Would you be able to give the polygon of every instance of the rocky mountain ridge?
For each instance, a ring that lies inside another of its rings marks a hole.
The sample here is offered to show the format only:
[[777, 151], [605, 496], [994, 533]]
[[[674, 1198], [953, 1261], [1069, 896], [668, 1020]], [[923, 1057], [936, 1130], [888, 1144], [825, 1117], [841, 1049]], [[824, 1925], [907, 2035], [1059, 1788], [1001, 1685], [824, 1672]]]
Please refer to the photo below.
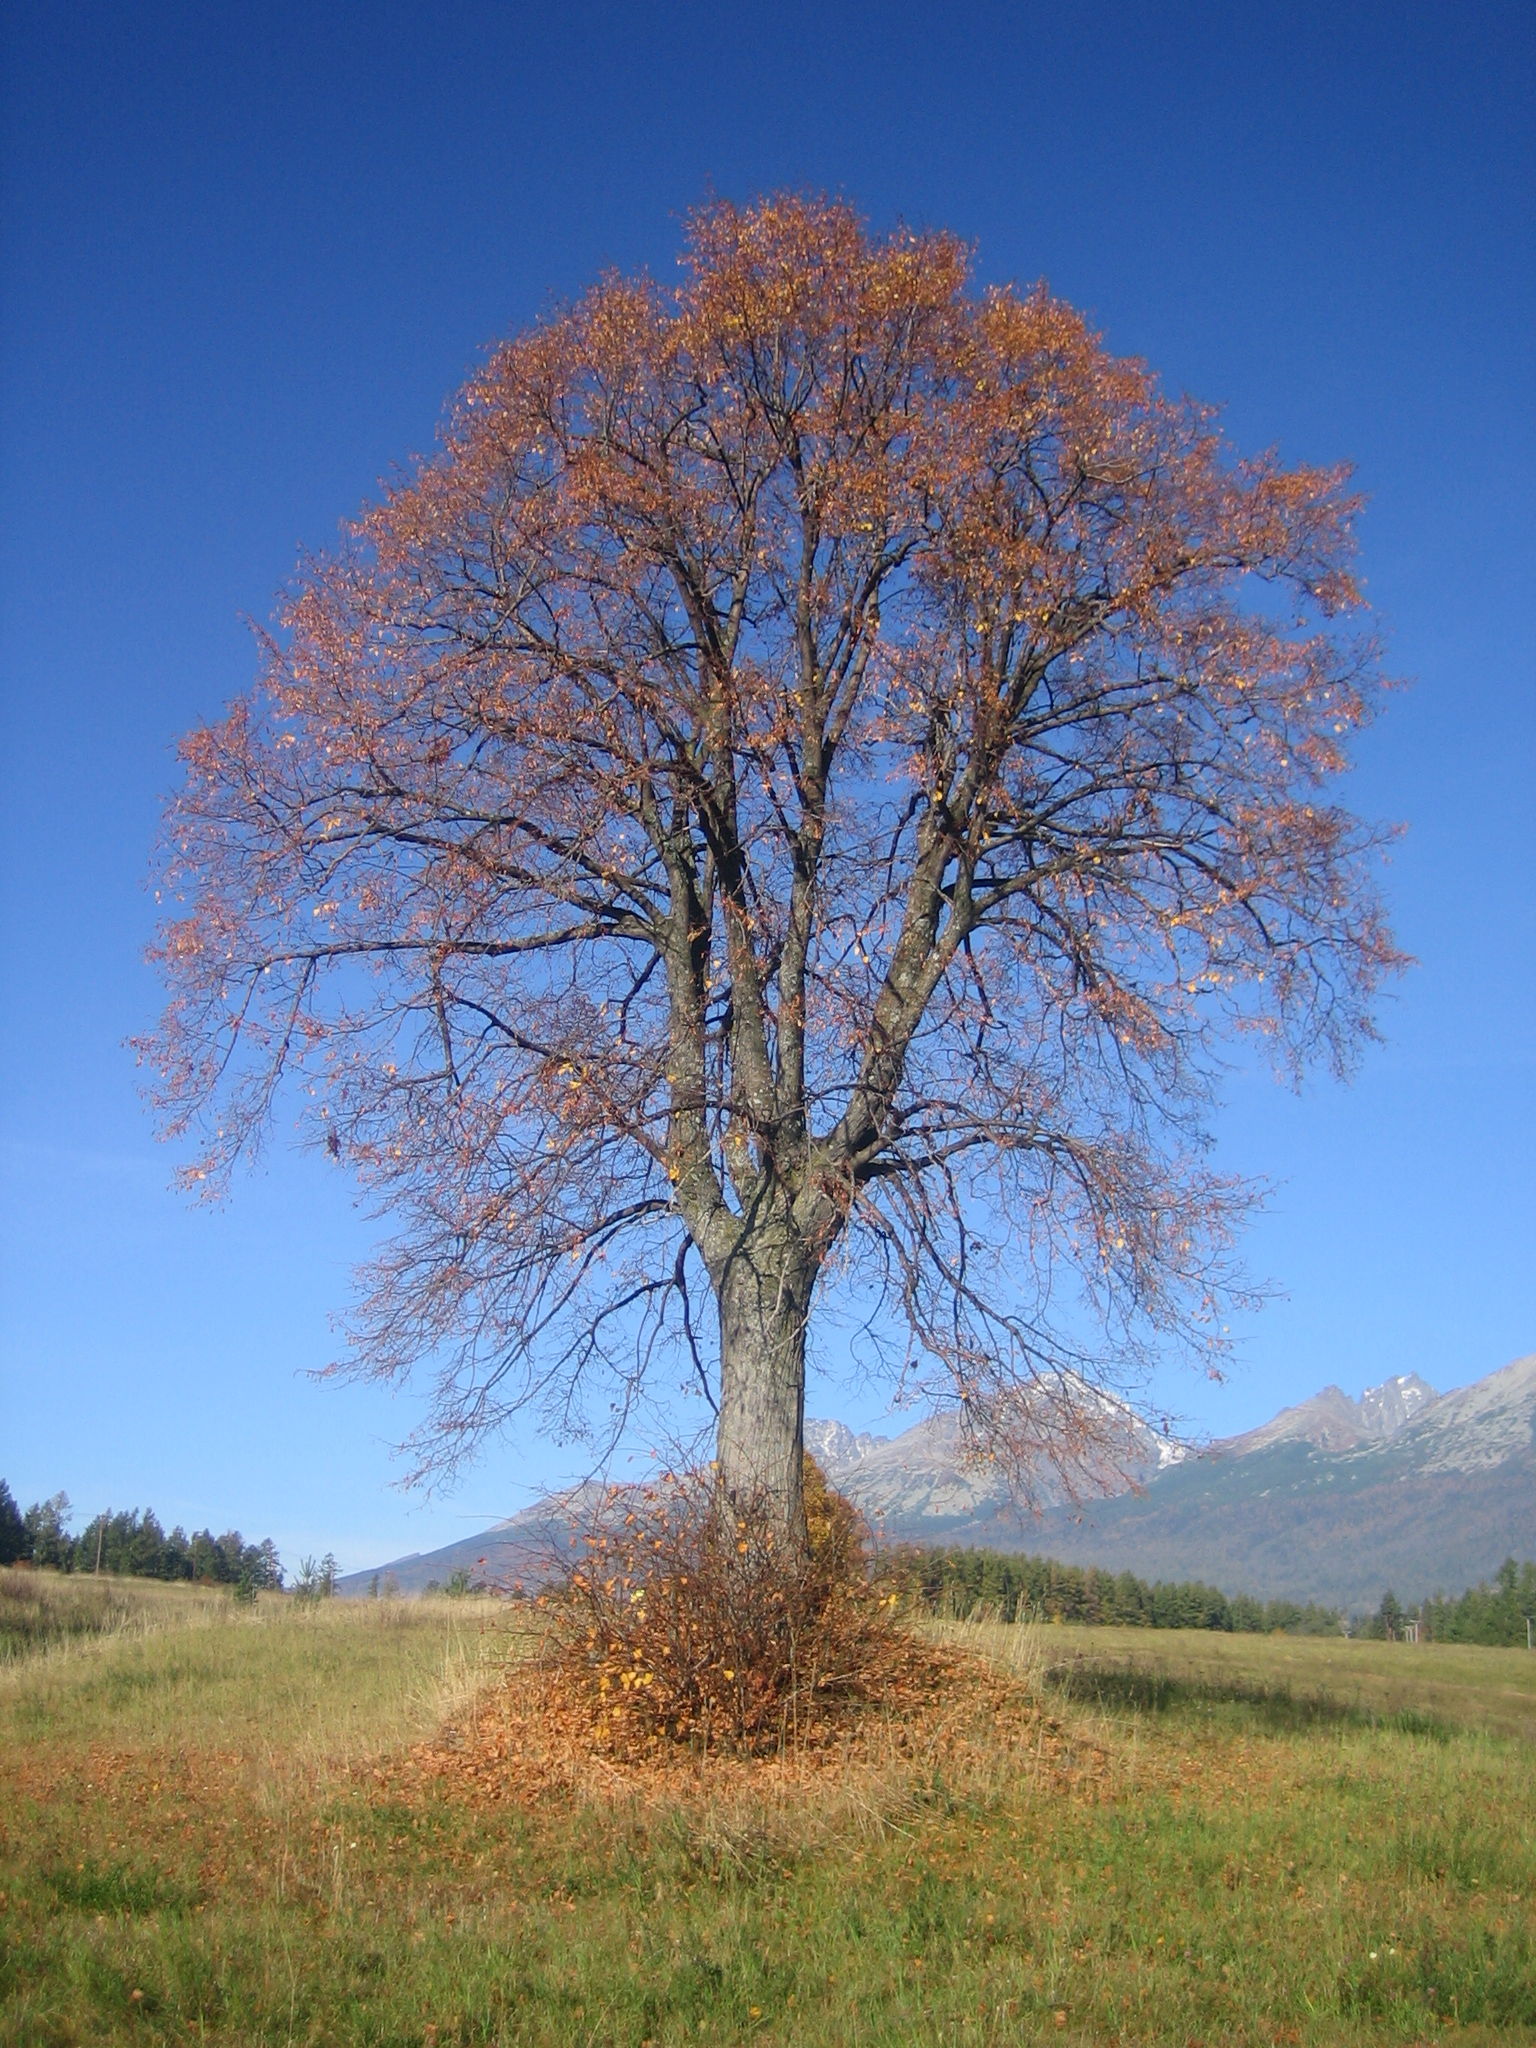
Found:
[[[966, 1457], [957, 1417], [946, 1414], [926, 1419], [894, 1437], [854, 1432], [838, 1421], [807, 1420], [805, 1445], [832, 1481], [861, 1507], [877, 1529], [900, 1541], [940, 1534], [940, 1523], [1011, 1518], [1017, 1509], [995, 1469]], [[1246, 1457], [1279, 1443], [1304, 1442], [1329, 1452], [1349, 1452], [1388, 1441], [1442, 1401], [1434, 1388], [1415, 1373], [1393, 1377], [1353, 1399], [1335, 1384], [1252, 1431], [1203, 1448], [1159, 1436], [1126, 1411], [1119, 1418], [1120, 1453], [1095, 1473], [1075, 1474], [1071, 1485], [1044, 1461], [1033, 1476], [1029, 1509], [1042, 1510], [1135, 1492], [1190, 1456]]]
[[1223, 1448], [1231, 1455], [1244, 1455], [1282, 1441], [1306, 1441], [1328, 1450], [1347, 1451], [1389, 1439], [1442, 1398], [1429, 1383], [1416, 1374], [1397, 1376], [1364, 1391], [1357, 1402], [1336, 1385], [1330, 1385], [1307, 1401], [1282, 1411], [1268, 1423], [1227, 1441]]

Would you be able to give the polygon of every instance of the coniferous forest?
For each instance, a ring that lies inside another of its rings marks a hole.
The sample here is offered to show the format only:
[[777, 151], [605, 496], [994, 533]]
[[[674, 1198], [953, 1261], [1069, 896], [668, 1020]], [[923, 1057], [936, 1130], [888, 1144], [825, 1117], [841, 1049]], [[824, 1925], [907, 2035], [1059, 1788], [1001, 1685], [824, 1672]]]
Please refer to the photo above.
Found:
[[1527, 1617], [1536, 1618], [1536, 1562], [1506, 1559], [1492, 1585], [1480, 1584], [1453, 1598], [1441, 1593], [1406, 1607], [1389, 1591], [1370, 1621], [1349, 1623], [1338, 1608], [1228, 1594], [1200, 1582], [1150, 1583], [1131, 1573], [1068, 1565], [1043, 1557], [954, 1548], [897, 1552], [885, 1567], [900, 1586], [932, 1611], [962, 1618], [983, 1609], [1006, 1621], [1029, 1619], [1165, 1629], [1204, 1629], [1238, 1633], [1353, 1634], [1396, 1640], [1414, 1622], [1421, 1640], [1524, 1648]]
[[1512, 1555], [1500, 1566], [1492, 1584], [1480, 1583], [1454, 1598], [1440, 1592], [1406, 1609], [1389, 1590], [1375, 1616], [1359, 1633], [1393, 1640], [1404, 1632], [1405, 1624], [1417, 1623], [1419, 1640], [1498, 1647], [1527, 1647], [1529, 1621], [1536, 1630], [1536, 1562], [1528, 1561], [1520, 1566]]
[[207, 1528], [190, 1535], [178, 1526], [166, 1531], [152, 1509], [100, 1513], [75, 1534], [71, 1529], [71, 1503], [62, 1492], [21, 1512], [6, 1482], [0, 1478], [0, 1565], [24, 1562], [69, 1573], [97, 1571], [169, 1581], [205, 1581], [261, 1589], [282, 1587], [283, 1571], [273, 1539], [249, 1544], [236, 1529], [215, 1536]]
[[1127, 1571], [1116, 1573], [1035, 1556], [956, 1548], [898, 1552], [887, 1567], [901, 1586], [931, 1610], [962, 1618], [987, 1609], [1006, 1622], [1028, 1619], [1153, 1628], [1188, 1628], [1243, 1632], [1339, 1633], [1343, 1619], [1336, 1609], [1276, 1600], [1265, 1603], [1244, 1595], [1232, 1597], [1205, 1583], [1150, 1583]]

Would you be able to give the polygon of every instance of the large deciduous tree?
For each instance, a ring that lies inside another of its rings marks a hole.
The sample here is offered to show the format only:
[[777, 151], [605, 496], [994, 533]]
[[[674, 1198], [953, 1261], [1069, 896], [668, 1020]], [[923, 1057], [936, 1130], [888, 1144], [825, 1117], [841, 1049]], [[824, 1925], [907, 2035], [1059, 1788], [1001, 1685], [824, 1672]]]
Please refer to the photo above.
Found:
[[216, 1188], [297, 1077], [315, 1141], [353, 1165], [397, 1227], [361, 1290], [350, 1370], [395, 1377], [429, 1360], [436, 1393], [420, 1456], [442, 1467], [529, 1404], [545, 1426], [574, 1427], [609, 1374], [627, 1398], [669, 1334], [717, 1404], [721, 1480], [799, 1536], [807, 1321], [835, 1287], [896, 1341], [892, 1366], [1008, 1457], [1078, 1458], [1121, 1410], [1100, 1396], [1154, 1346], [1216, 1337], [1244, 1187], [1211, 1171], [1203, 1133], [1224, 1032], [1267, 1033], [1279, 1064], [1348, 1063], [1394, 953], [1368, 873], [1374, 839], [1326, 794], [1378, 685], [1355, 582], [1346, 474], [1237, 458], [1205, 409], [1172, 400], [1045, 290], [974, 292], [961, 245], [943, 233], [871, 238], [845, 206], [785, 198], [695, 215], [677, 289], [610, 276], [573, 309], [496, 349], [453, 406], [439, 448], [363, 514], [337, 553], [303, 565], [248, 699], [184, 740], [161, 880], [173, 912], [156, 949], [171, 995], [152, 1057], [166, 1130], [201, 1137], [191, 1178]]

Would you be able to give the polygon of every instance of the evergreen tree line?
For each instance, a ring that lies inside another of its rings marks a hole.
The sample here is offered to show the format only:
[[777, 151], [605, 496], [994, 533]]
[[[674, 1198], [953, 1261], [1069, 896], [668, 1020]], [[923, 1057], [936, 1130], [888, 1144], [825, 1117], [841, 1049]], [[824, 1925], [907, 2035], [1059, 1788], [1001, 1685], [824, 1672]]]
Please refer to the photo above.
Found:
[[207, 1528], [190, 1536], [179, 1526], [167, 1532], [151, 1509], [98, 1515], [77, 1534], [70, 1533], [71, 1504], [64, 1492], [21, 1512], [6, 1482], [0, 1478], [0, 1565], [25, 1562], [70, 1573], [100, 1571], [170, 1581], [212, 1581], [250, 1591], [282, 1587], [284, 1574], [273, 1540], [247, 1544], [238, 1530], [214, 1536]]
[[883, 1568], [908, 1595], [933, 1612], [965, 1617], [980, 1609], [996, 1613], [1004, 1622], [1032, 1619], [1155, 1628], [1188, 1628], [1238, 1632], [1339, 1633], [1343, 1619], [1337, 1609], [1278, 1600], [1262, 1602], [1248, 1596], [1232, 1597], [1199, 1582], [1148, 1583], [1128, 1571], [1114, 1574], [1096, 1567], [1079, 1567], [1036, 1556], [953, 1549], [895, 1552]]
[[1527, 1560], [1521, 1567], [1512, 1555], [1502, 1564], [1491, 1586], [1483, 1581], [1454, 1600], [1440, 1593], [1406, 1609], [1389, 1590], [1376, 1614], [1359, 1633], [1392, 1641], [1402, 1636], [1408, 1623], [1418, 1623], [1419, 1640], [1525, 1648], [1528, 1642], [1527, 1621], [1536, 1622], [1536, 1562]]

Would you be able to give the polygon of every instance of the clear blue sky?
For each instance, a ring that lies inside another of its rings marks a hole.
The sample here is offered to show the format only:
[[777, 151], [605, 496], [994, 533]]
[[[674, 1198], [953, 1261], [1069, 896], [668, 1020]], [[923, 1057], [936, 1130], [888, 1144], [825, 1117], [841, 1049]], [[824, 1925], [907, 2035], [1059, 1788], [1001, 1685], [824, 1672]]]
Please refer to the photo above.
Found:
[[[1362, 564], [1406, 692], [1362, 748], [1354, 806], [1410, 827], [1388, 880], [1401, 938], [1421, 963], [1383, 1015], [1388, 1038], [1349, 1091], [1321, 1081], [1298, 1098], [1237, 1075], [1221, 1126], [1222, 1157], [1279, 1184], [1250, 1256], [1286, 1293], [1255, 1322], [1225, 1390], [1174, 1381], [1165, 1397], [1206, 1428], [1226, 1434], [1335, 1379], [1351, 1391], [1410, 1368], [1451, 1387], [1536, 1347], [1536, 702], [1532, 661], [1536, 350], [1536, 9], [1520, 4], [1213, 7], [838, 5], [73, 7], [3, 7], [3, 330], [0, 409], [0, 1471], [24, 1501], [65, 1486], [81, 1511], [151, 1502], [165, 1517], [274, 1534], [288, 1556], [332, 1546], [348, 1567], [446, 1540], [522, 1503], [562, 1462], [531, 1442], [496, 1447], [454, 1498], [425, 1505], [395, 1493], [388, 1447], [414, 1420], [412, 1402], [314, 1386], [365, 1232], [339, 1175], [276, 1146], [223, 1212], [197, 1212], [170, 1192], [122, 1041], [155, 1014], [145, 873], [176, 734], [247, 685], [253, 656], [242, 613], [264, 618], [301, 545], [324, 545], [390, 467], [430, 445], [443, 403], [488, 344], [613, 265], [669, 274], [689, 204], [792, 184], [846, 193], [874, 221], [947, 225], [974, 241], [982, 279], [1045, 277], [1175, 387], [1223, 404], [1234, 440], [1310, 461], [1354, 460], [1370, 498]], [[811, 1408], [869, 1422], [877, 1410], [820, 1386]]]

